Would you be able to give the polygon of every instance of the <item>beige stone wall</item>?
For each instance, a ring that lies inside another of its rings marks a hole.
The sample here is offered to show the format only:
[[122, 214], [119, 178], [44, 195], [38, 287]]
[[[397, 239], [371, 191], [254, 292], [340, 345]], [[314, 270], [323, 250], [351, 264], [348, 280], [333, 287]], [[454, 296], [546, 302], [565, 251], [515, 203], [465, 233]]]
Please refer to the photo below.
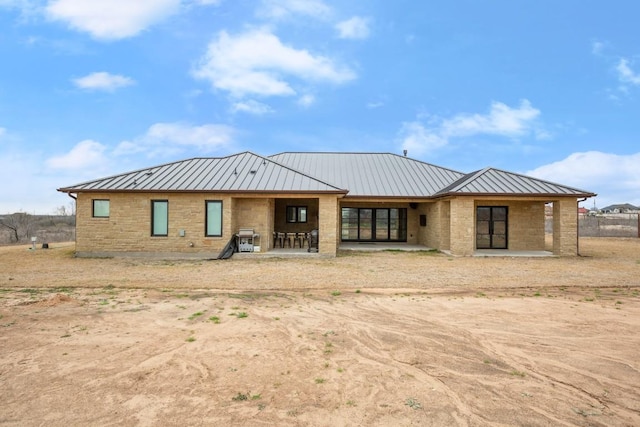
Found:
[[[504, 206], [508, 207], [508, 249], [516, 251], [530, 250], [541, 251], [545, 249], [545, 234], [544, 225], [545, 217], [544, 208], [545, 202], [533, 200], [516, 201], [504, 200], [481, 200], [475, 201], [475, 206]], [[475, 208], [474, 210], [474, 219], [475, 217]]]
[[[217, 254], [231, 237], [233, 224], [231, 212], [234, 204], [231, 197], [226, 195], [201, 195], [170, 193], [136, 194], [113, 193], [109, 194], [92, 194], [82, 193], [78, 195], [77, 210], [76, 250], [79, 254], [90, 253], [133, 252], [198, 254], [205, 253]], [[205, 237], [205, 200], [221, 200], [223, 204], [223, 237]], [[151, 236], [151, 200], [168, 200], [169, 204], [168, 237]], [[92, 199], [110, 199], [110, 218], [92, 218]], [[184, 237], [180, 236], [180, 230], [184, 230]]]
[[[266, 195], [259, 197], [241, 194], [181, 193], [80, 193], [77, 202], [76, 247], [78, 254], [108, 255], [119, 252], [149, 254], [176, 254], [199, 256], [216, 256], [240, 227], [252, 228], [262, 236], [258, 243], [265, 252], [273, 247], [271, 235], [277, 228], [278, 209], [286, 209], [286, 204], [305, 205], [309, 206], [307, 229], [317, 217], [320, 234], [320, 253], [327, 255], [335, 255], [340, 242], [340, 206], [360, 207], [364, 206], [407, 207], [407, 241], [411, 244], [420, 244], [442, 250], [448, 250], [457, 255], [471, 255], [475, 250], [475, 214], [477, 206], [509, 206], [509, 250], [544, 250], [544, 201], [534, 199], [517, 201], [463, 197], [419, 203], [416, 209], [411, 208], [408, 201], [375, 203], [375, 200], [353, 202], [340, 200], [338, 195], [322, 195], [314, 199], [304, 195]], [[577, 202], [575, 198], [562, 198], [554, 201], [554, 234], [553, 251], [559, 255], [577, 255]], [[220, 200], [223, 204], [223, 235], [219, 237], [205, 237], [205, 200]], [[151, 200], [169, 200], [169, 234], [164, 237], [151, 236]], [[91, 218], [92, 199], [110, 199], [110, 218]], [[419, 227], [419, 214], [427, 215], [427, 227]], [[180, 230], [184, 230], [184, 236], [180, 236]]]
[[436, 202], [424, 203], [420, 204], [419, 213], [426, 215], [427, 225], [423, 227], [418, 224], [419, 230], [419, 239], [418, 243], [430, 248], [445, 250], [449, 249], [449, 201], [438, 201]]
[[553, 253], [560, 256], [576, 256], [578, 253], [578, 242], [577, 207], [578, 209], [577, 199], [573, 198], [563, 198], [553, 201]]
[[450, 249], [453, 254], [464, 256], [468, 256], [473, 255], [475, 248], [475, 209], [474, 198], [455, 198], [450, 200]]
[[[275, 200], [283, 195], [252, 197], [245, 194], [203, 193], [79, 193], [77, 203], [76, 252], [80, 255], [108, 256], [119, 253], [192, 256], [197, 257], [216, 256], [241, 227], [253, 228], [255, 232], [260, 234], [260, 239], [256, 241], [261, 247], [261, 251], [266, 251], [272, 248], [272, 234], [274, 230]], [[221, 200], [223, 204], [223, 232], [221, 237], [205, 237], [205, 200]], [[151, 200], [169, 200], [168, 236], [151, 236]], [[323, 252], [336, 254], [337, 195], [323, 196], [325, 205], [330, 209], [325, 216], [327, 234]], [[93, 199], [110, 199], [110, 218], [92, 218], [92, 203]], [[287, 198], [309, 199], [307, 195], [288, 195]], [[184, 237], [180, 236], [180, 230], [184, 230]]]
[[325, 195], [319, 197], [319, 242], [319, 252], [324, 255], [335, 256], [339, 247], [340, 237], [339, 229], [340, 221], [340, 209], [338, 199], [335, 195]]

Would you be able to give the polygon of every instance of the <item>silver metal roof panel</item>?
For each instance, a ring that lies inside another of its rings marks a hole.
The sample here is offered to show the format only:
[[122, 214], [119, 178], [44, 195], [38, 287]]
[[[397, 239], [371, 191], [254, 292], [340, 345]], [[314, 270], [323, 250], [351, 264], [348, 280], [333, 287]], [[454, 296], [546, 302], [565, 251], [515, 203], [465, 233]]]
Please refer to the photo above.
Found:
[[69, 186], [58, 190], [64, 192], [99, 191], [229, 191], [264, 192], [320, 192], [347, 193], [342, 189], [277, 163], [267, 158], [248, 152], [220, 158], [194, 158], [139, 170]]
[[472, 194], [509, 195], [563, 195], [581, 197], [591, 197], [596, 195], [590, 192], [519, 174], [492, 168], [486, 168], [481, 170], [468, 174], [455, 182], [439, 191], [436, 195]]
[[268, 157], [279, 163], [332, 184], [337, 187], [349, 190], [348, 196], [370, 197], [430, 197], [439, 190], [464, 176], [462, 173], [391, 153], [347, 153], [317, 152], [313, 153], [299, 152], [285, 152]]

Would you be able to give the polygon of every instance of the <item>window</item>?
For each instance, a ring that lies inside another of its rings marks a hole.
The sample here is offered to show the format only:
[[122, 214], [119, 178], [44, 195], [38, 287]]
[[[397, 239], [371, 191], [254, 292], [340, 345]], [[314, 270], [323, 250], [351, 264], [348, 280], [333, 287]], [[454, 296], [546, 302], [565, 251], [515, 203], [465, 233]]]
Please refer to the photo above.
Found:
[[168, 200], [152, 200], [151, 211], [152, 220], [151, 223], [151, 236], [168, 236]]
[[110, 200], [101, 199], [94, 199], [92, 207], [92, 216], [98, 218], [105, 218], [109, 217]]
[[288, 223], [307, 223], [307, 206], [287, 206], [287, 213], [286, 215]]
[[222, 236], [222, 201], [205, 201], [206, 218], [205, 219], [205, 236], [210, 237], [218, 237]]

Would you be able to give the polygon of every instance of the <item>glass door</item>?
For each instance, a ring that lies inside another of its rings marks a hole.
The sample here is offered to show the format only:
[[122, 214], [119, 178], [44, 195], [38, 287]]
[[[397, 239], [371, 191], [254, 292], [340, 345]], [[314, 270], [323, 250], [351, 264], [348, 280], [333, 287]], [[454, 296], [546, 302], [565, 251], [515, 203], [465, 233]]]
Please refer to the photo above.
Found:
[[508, 249], [508, 207], [502, 206], [478, 206], [476, 214], [476, 249]]
[[359, 209], [359, 240], [372, 240], [373, 232], [373, 209]]
[[341, 227], [341, 236], [343, 241], [406, 241], [407, 217], [405, 208], [342, 208], [341, 215], [342, 220]]

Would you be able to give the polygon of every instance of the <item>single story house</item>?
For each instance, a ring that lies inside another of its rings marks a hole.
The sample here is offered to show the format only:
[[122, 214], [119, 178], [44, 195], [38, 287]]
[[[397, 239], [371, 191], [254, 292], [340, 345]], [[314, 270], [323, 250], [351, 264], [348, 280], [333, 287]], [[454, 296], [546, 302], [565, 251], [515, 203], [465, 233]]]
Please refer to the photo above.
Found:
[[76, 200], [76, 251], [79, 256], [107, 256], [121, 254], [215, 257], [242, 227], [251, 229], [261, 237], [255, 240], [261, 252], [273, 250], [276, 242], [272, 237], [277, 232], [300, 233], [318, 229], [319, 254], [335, 256], [341, 244], [349, 242], [396, 242], [447, 251], [454, 255], [469, 256], [480, 250], [541, 251], [545, 250], [545, 205], [553, 205], [553, 253], [562, 256], [578, 255], [578, 202], [596, 194], [567, 186], [493, 168], [464, 173], [391, 153], [287, 152], [265, 157], [248, 152], [218, 158], [194, 158], [156, 166], [60, 188]]

